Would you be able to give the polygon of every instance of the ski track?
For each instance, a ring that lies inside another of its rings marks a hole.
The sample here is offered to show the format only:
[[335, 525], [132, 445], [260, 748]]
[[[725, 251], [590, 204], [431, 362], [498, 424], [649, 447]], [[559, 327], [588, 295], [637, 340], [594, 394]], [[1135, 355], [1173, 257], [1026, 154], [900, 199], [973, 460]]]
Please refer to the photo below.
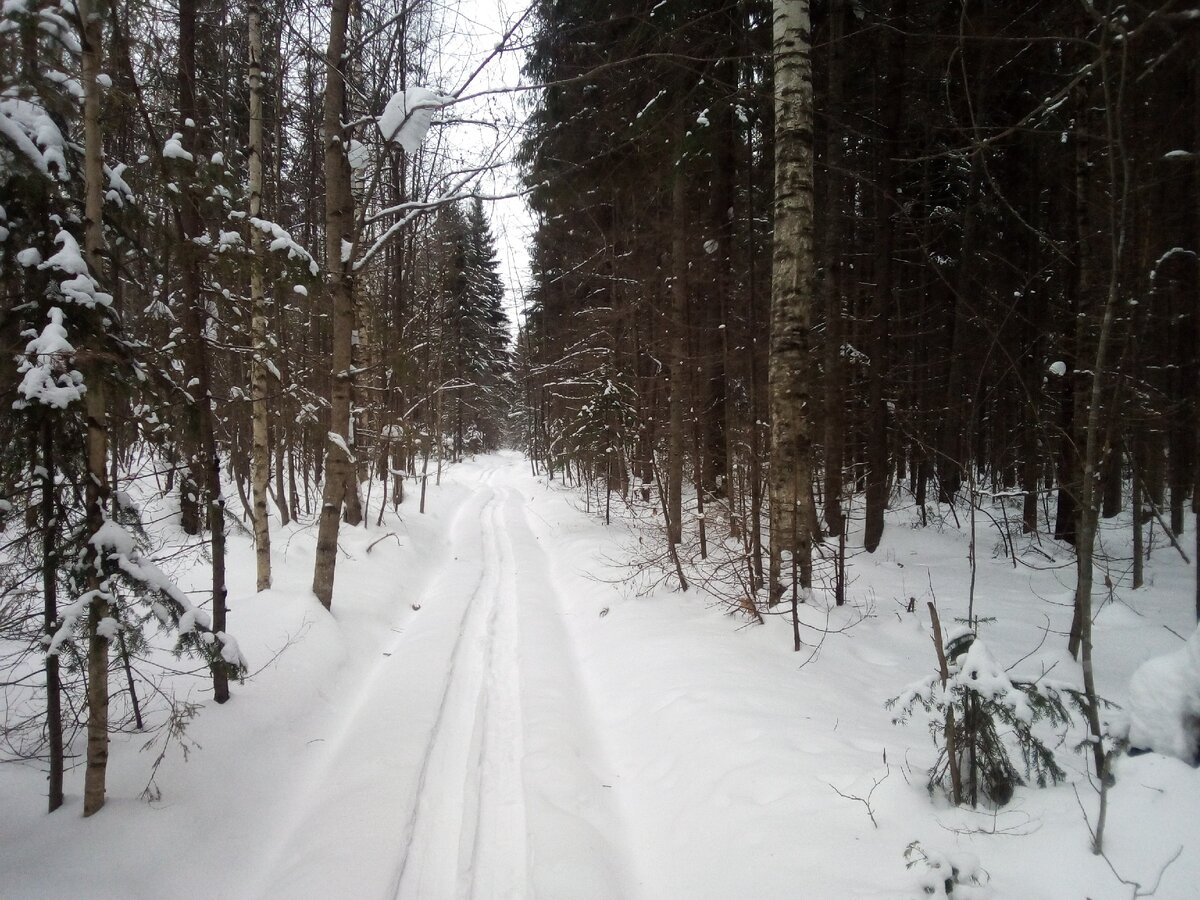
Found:
[[[329, 740], [320, 758], [301, 776], [287, 830], [262, 869], [258, 897], [315, 897], [333, 894], [418, 900], [461, 898], [588, 897], [630, 896], [620, 820], [609, 788], [613, 779], [599, 740], [564, 615], [554, 567], [530, 525], [526, 504], [533, 481], [522, 472], [519, 458], [500, 456], [451, 470], [450, 478], [471, 488], [450, 519], [445, 550], [434, 559], [417, 618], [399, 616], [396, 636], [352, 692], [353, 700], [328, 728]], [[314, 833], [327, 833], [330, 817], [354, 833], [320, 885], [304, 862], [318, 850]]]
[[[329, 727], [324, 751], [301, 778], [296, 799], [286, 806], [282, 820], [291, 824], [269, 854], [251, 895], [266, 898], [286, 896], [326, 896], [318, 885], [289, 883], [287, 872], [313, 852], [329, 854], [328, 844], [316, 848], [308, 827], [319, 833], [333, 806], [343, 822], [361, 832], [363, 824], [373, 825], [369, 841], [357, 834], [355, 843], [362, 847], [353, 859], [343, 855], [342, 863], [359, 864], [365, 852], [384, 850], [379, 845], [380, 834], [392, 823], [362, 821], [361, 809], [355, 808], [356, 793], [375, 792], [387, 785], [352, 783], [348, 791], [343, 785], [341, 797], [330, 797], [340, 792], [326, 788], [326, 784], [360, 768], [363, 754], [388, 754], [386, 740], [409, 726], [403, 695], [405, 677], [396, 671], [411, 635], [402, 623], [410, 613], [404, 609], [392, 630], [397, 633], [351, 695], [351, 702]], [[455, 555], [465, 555], [475, 529], [471, 527], [472, 510], [479, 510], [482, 490], [459, 502], [446, 528], [450, 546], [434, 559], [437, 570], [431, 573], [417, 605], [435, 610], [446, 590], [447, 571], [453, 567]], [[467, 609], [458, 623], [459, 644]], [[395, 802], [403, 806], [403, 798], [396, 797]], [[481, 481], [493, 474], [487, 471]]]
[[[499, 496], [491, 484], [499, 469], [489, 469], [482, 481], [488, 497], [481, 516], [481, 576], [464, 607], [434, 726], [421, 765], [417, 794], [405, 832], [406, 839], [389, 894], [399, 898], [461, 897], [476, 896], [525, 896], [525, 852], [520, 842], [525, 832], [523, 794], [519, 785], [518, 748], [511, 732], [520, 728], [520, 707], [516, 689], [516, 636], [501, 624], [512, 617], [503, 615], [505, 578], [497, 527]], [[507, 638], [513, 646], [496, 646]], [[508, 559], [509, 579], [513, 566]]]

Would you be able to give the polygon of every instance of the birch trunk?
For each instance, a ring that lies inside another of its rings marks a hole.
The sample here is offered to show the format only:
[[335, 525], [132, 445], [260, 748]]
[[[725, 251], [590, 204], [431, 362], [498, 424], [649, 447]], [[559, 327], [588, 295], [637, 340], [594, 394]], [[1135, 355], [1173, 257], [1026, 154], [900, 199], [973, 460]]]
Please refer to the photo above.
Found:
[[331, 607], [341, 510], [349, 491], [358, 491], [354, 480], [355, 464], [350, 455], [351, 435], [352, 361], [355, 313], [351, 261], [342, 247], [351, 240], [354, 215], [350, 165], [347, 156], [342, 124], [346, 90], [343, 70], [351, 0], [335, 0], [332, 6], [330, 40], [325, 61], [327, 77], [324, 101], [323, 141], [326, 184], [326, 230], [328, 286], [333, 312], [331, 404], [330, 432], [325, 441], [325, 480], [320, 514], [314, 573], [313, 591], [327, 609]]
[[[268, 389], [268, 374], [265, 362], [269, 349], [267, 337], [267, 315], [265, 298], [263, 232], [257, 227], [250, 225], [251, 259], [250, 288], [252, 307], [252, 451], [251, 470], [253, 521], [256, 553], [256, 590], [261, 591], [271, 588], [270, 534], [267, 505], [269, 466], [267, 393]], [[263, 145], [261, 12], [258, 1], [254, 0], [247, 7], [249, 71], [249, 213], [252, 218], [261, 217], [263, 182], [262, 152]], [[282, 482], [277, 485], [280, 508], [284, 505]]]
[[809, 341], [813, 300], [813, 173], [812, 80], [809, 37], [810, 21], [808, 0], [774, 0], [775, 154], [774, 224], [769, 367], [769, 401], [771, 424], [769, 487], [770, 511], [770, 603], [778, 602], [784, 590], [781, 578], [783, 550], [790, 550], [803, 594], [811, 588], [811, 466]]

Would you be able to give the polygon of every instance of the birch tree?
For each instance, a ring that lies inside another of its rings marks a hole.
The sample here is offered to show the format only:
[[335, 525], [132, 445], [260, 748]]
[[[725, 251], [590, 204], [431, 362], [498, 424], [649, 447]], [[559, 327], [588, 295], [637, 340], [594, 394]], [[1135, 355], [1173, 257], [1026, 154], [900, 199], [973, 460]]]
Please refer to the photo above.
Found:
[[[267, 356], [268, 350], [262, 229], [251, 224], [250, 288], [252, 307], [252, 486], [253, 520], [256, 556], [256, 585], [259, 592], [271, 587], [270, 533], [267, 515], [267, 494], [269, 470], [267, 392], [268, 388]], [[262, 56], [261, 13], [258, 0], [252, 0], [247, 7], [249, 106], [249, 214], [252, 220], [261, 217], [263, 182], [262, 155], [263, 151]], [[282, 498], [283, 485], [276, 485]]]
[[[802, 599], [811, 589], [812, 514], [811, 503], [810, 368], [808, 360], [813, 300], [813, 102], [809, 34], [810, 24], [808, 0], [776, 0], [774, 5], [775, 153], [775, 180], [773, 258], [770, 324], [769, 386], [771, 433], [769, 484], [770, 512], [770, 579], [771, 603], [778, 602], [785, 590], [782, 580], [782, 553], [789, 551], [793, 570], [793, 604]], [[799, 650], [799, 631], [793, 636]]]

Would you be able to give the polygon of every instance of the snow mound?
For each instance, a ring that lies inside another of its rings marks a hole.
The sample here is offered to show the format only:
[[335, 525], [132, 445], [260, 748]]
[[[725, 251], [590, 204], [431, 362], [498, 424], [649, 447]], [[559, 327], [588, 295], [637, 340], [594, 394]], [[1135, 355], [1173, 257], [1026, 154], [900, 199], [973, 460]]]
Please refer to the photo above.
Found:
[[1150, 750], [1175, 757], [1194, 765], [1200, 762], [1200, 626], [1184, 646], [1172, 652], [1146, 661], [1133, 673], [1130, 683], [1129, 718], [1129, 742], [1132, 747]]
[[407, 154], [415, 153], [420, 146], [430, 126], [435, 111], [445, 105], [450, 100], [424, 87], [411, 87], [392, 95], [378, 121], [378, 125], [386, 141], [399, 143]]

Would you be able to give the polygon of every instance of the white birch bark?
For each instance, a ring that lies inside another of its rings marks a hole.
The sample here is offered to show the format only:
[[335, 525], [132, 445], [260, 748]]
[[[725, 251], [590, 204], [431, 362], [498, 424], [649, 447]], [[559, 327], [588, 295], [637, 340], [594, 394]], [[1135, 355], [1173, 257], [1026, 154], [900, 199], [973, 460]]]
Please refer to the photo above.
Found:
[[[252, 439], [251, 471], [253, 520], [256, 554], [256, 585], [258, 592], [271, 588], [270, 533], [267, 509], [267, 497], [269, 465], [267, 406], [268, 376], [266, 361], [268, 350], [264, 273], [263, 230], [252, 226], [250, 232], [252, 254], [250, 280], [252, 311], [251, 329], [253, 349], [251, 385]], [[258, 0], [253, 0], [247, 7], [249, 71], [249, 211], [252, 218], [261, 217], [263, 181], [262, 154], [263, 149], [261, 12]], [[281, 498], [283, 486], [277, 486]]]
[[769, 369], [769, 407], [771, 419], [771, 443], [769, 481], [770, 515], [770, 603], [777, 602], [783, 593], [782, 552], [791, 551], [801, 591], [809, 589], [811, 580], [811, 495], [809, 488], [811, 468], [809, 344], [813, 298], [813, 177], [812, 77], [810, 53], [809, 0], [774, 0], [775, 160], [774, 224]]

